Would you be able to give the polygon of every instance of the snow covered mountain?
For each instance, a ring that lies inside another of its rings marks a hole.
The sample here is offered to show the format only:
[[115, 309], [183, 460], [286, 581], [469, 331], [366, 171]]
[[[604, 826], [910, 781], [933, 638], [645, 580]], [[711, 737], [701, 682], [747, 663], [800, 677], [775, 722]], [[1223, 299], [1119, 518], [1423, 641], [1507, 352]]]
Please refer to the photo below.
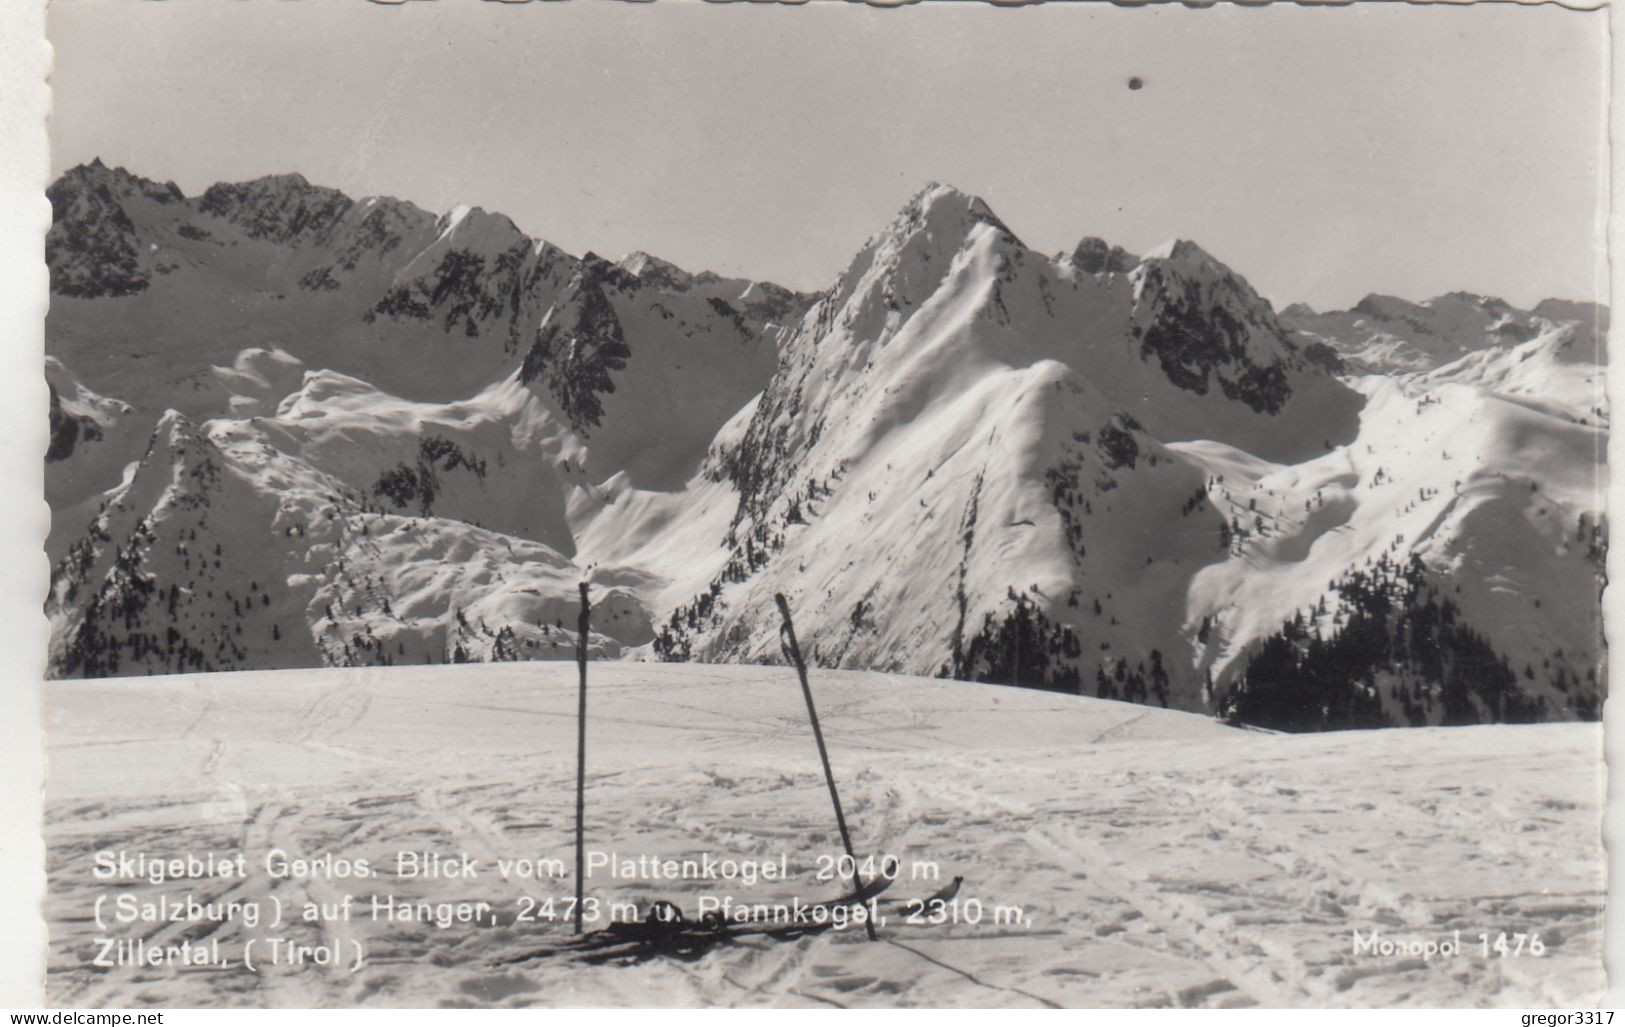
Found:
[[[62, 674], [140, 673], [166, 667], [195, 669], [573, 655], [577, 549], [566, 510], [625, 480], [650, 488], [677, 488], [698, 466], [716, 432], [764, 383], [776, 361], [769, 319], [793, 319], [809, 299], [774, 285], [686, 273], [641, 254], [621, 267], [523, 237], [506, 218], [464, 208], [439, 218], [392, 199], [354, 201], [292, 175], [212, 187], [196, 200], [99, 163], [71, 170], [51, 190], [60, 218], [52, 230], [51, 384], [58, 398], [51, 451], [53, 665]], [[592, 644], [606, 654], [650, 641], [649, 617], [609, 571], [597, 577], [609, 590]], [[137, 254], [130, 272], [109, 279], [106, 253]]]
[[52, 673], [69, 677], [212, 669], [566, 657], [573, 655], [575, 582], [590, 577], [596, 599], [591, 646], [602, 656], [724, 661], [779, 659], [774, 593], [790, 596], [804, 644], [821, 665], [989, 680], [1155, 703], [1291, 728], [1594, 716], [1600, 704], [1598, 594], [1607, 527], [1600, 500], [1608, 415], [1601, 389], [1600, 308], [1550, 303], [1526, 314], [1473, 298], [1367, 302], [1344, 316], [1273, 310], [1240, 275], [1188, 240], [1136, 256], [1092, 237], [1059, 256], [1033, 252], [981, 200], [940, 185], [919, 192], [822, 295], [680, 269], [647, 254], [574, 257], [475, 207], [438, 217], [395, 199], [355, 200], [289, 175], [209, 188], [200, 198], [96, 164], [72, 170], [52, 188], [50, 370], [53, 395]]
[[1349, 311], [1318, 313], [1304, 304], [1293, 304], [1282, 311], [1283, 320], [1306, 335], [1331, 347], [1353, 370], [1375, 372], [1432, 370], [1474, 352], [1521, 344], [1566, 323], [1592, 363], [1603, 363], [1608, 320], [1607, 308], [1595, 304], [1546, 299], [1531, 311], [1520, 310], [1497, 298], [1456, 291], [1421, 303], [1376, 294], [1368, 295]]
[[[211, 368], [232, 363], [246, 339], [272, 343], [313, 367], [359, 376], [398, 396], [441, 401], [467, 397], [512, 371], [556, 303], [604, 275], [592, 254], [578, 260], [542, 240], [526, 237], [504, 216], [466, 207], [438, 216], [401, 201], [375, 197], [357, 201], [289, 174], [210, 188], [197, 198], [97, 162], [67, 171], [49, 190], [56, 219], [46, 241], [53, 293], [51, 352], [98, 393], [157, 396], [211, 414], [218, 406]], [[657, 275], [646, 282], [629, 272], [613, 287], [661, 306], [691, 338], [716, 321], [758, 332], [768, 320], [791, 320], [810, 299], [774, 286], [698, 275], [692, 281]], [[725, 313], [712, 307], [711, 299], [740, 306]]]
[[[739, 442], [718, 467], [741, 491], [731, 536], [734, 558], [694, 601], [677, 610], [656, 650], [707, 658], [761, 658], [777, 651], [770, 594], [785, 589], [811, 622], [821, 660], [917, 673], [947, 672], [1071, 688], [1098, 665], [1151, 664], [1176, 653], [1185, 612], [1176, 606], [1192, 573], [1218, 555], [1219, 519], [1205, 501], [1203, 474], [1165, 449], [1165, 442], [1217, 434], [1234, 444], [1288, 456], [1349, 440], [1356, 422], [1359, 396], [1303, 358], [1250, 287], [1191, 243], [1175, 243], [1121, 271], [1108, 264], [1089, 273], [1074, 259], [1048, 259], [1027, 249], [981, 202], [941, 186], [918, 195], [888, 229], [873, 239], [785, 345], [783, 361]], [[1188, 680], [1182, 702], [1197, 702]]]

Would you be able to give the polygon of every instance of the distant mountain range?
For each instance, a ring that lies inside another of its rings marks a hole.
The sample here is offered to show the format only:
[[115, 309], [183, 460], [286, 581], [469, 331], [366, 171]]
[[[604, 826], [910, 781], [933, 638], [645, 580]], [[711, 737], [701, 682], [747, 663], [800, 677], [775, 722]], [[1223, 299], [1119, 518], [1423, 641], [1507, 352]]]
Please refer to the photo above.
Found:
[[1275, 310], [1239, 275], [1189, 240], [1136, 256], [1095, 238], [1055, 256], [1033, 252], [982, 200], [936, 184], [915, 195], [822, 294], [683, 270], [649, 255], [574, 257], [475, 207], [438, 216], [396, 199], [349, 197], [291, 174], [208, 188], [199, 198], [96, 162], [70, 170], [49, 189], [55, 219], [46, 244], [54, 296], [48, 322], [51, 673], [64, 677], [330, 665], [567, 658], [573, 655], [575, 582], [590, 579], [596, 601], [590, 648], [601, 657], [743, 661], [779, 659], [774, 592], [790, 596], [803, 643], [820, 665], [991, 680], [1202, 710], [1284, 729], [1596, 717], [1602, 692], [1599, 594], [1606, 541], [1605, 307], [1549, 300], [1529, 311], [1459, 292], [1422, 303], [1372, 295], [1349, 311]]

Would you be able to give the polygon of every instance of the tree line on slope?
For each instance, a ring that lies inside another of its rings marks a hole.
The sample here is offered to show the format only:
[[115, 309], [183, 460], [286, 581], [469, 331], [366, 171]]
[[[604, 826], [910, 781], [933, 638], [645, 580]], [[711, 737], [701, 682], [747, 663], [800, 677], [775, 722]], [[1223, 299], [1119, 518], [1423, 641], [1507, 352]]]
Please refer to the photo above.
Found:
[[[1419, 557], [1402, 564], [1384, 556], [1368, 569], [1350, 571], [1332, 585], [1341, 603], [1328, 631], [1320, 626], [1327, 613], [1324, 597], [1307, 620], [1301, 611], [1264, 640], [1234, 683], [1217, 701], [1217, 713], [1230, 722], [1293, 732], [1375, 727], [1538, 722], [1548, 717], [1546, 699], [1525, 693], [1509, 660], [1463, 620], [1459, 606], [1430, 580]], [[1583, 719], [1594, 719], [1601, 705], [1592, 693], [1574, 695], [1573, 710]]]

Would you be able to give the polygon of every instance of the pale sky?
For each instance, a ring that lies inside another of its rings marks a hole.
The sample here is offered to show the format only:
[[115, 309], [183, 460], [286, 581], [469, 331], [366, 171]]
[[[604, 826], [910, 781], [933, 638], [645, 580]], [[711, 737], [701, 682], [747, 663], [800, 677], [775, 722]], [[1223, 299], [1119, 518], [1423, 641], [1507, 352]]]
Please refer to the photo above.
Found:
[[1013, 8], [928, 3], [887, 11], [849, 4], [713, 4], [687, 0], [505, 4], [442, 0], [389, 7], [362, 1], [54, 0], [51, 11], [54, 172], [98, 156], [196, 194], [212, 183], [292, 170], [355, 196], [388, 193], [440, 212], [462, 202], [497, 211], [573, 253], [646, 250], [685, 266], [823, 289], [915, 191], [934, 179], [982, 196], [1029, 246], [1055, 252], [1093, 234], [1140, 253], [1173, 236], [1195, 239], [1277, 302], [1342, 308], [1375, 291], [1419, 299], [1461, 288], [1528, 305], [1545, 296], [1600, 297], [1600, 240], [1607, 13], [1505, 4], [1185, 9], [1050, 4]]

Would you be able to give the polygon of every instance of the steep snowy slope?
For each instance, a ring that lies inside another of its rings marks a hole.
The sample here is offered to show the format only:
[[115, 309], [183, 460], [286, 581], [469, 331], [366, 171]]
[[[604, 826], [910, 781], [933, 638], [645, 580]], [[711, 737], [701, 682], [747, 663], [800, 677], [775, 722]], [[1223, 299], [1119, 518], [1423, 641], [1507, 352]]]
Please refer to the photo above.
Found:
[[[58, 359], [46, 357], [45, 376], [50, 398], [50, 440], [45, 456], [45, 498], [54, 510], [64, 514], [53, 519], [53, 528], [64, 528], [72, 522], [76, 529], [86, 518], [81, 507], [111, 482], [117, 481], [123, 467], [139, 455], [143, 434], [128, 430], [125, 421], [133, 409], [125, 402], [100, 395], [83, 386]], [[55, 539], [47, 548], [55, 553]]]
[[1598, 346], [1587, 323], [1570, 321], [1547, 328], [1535, 338], [1517, 345], [1502, 345], [1480, 350], [1416, 378], [1417, 387], [1430, 388], [1454, 383], [1475, 386], [1535, 407], [1551, 416], [1585, 425], [1609, 426], [1609, 414], [1605, 393], [1606, 348]]
[[[518, 456], [508, 439], [474, 412], [412, 410], [404, 401], [385, 402], [360, 383], [326, 373], [311, 375], [277, 418], [211, 421], [200, 427], [174, 411], [164, 415], [142, 459], [56, 566], [47, 612], [53, 620], [51, 670], [64, 677], [257, 667], [574, 657], [577, 566], [542, 539], [555, 532], [568, 542], [557, 488], [531, 474], [502, 473]], [[650, 639], [648, 616], [613, 574], [600, 574], [592, 651], [609, 656]], [[534, 520], [503, 524], [513, 535], [471, 524], [482, 510]], [[374, 479], [370, 490], [346, 483], [345, 474]], [[363, 414], [345, 417], [345, 399], [362, 401]], [[463, 445], [483, 446], [498, 473]]]
[[[1606, 539], [1602, 500], [1607, 474], [1604, 430], [1475, 385], [1430, 378], [1409, 383], [1374, 376], [1359, 381], [1369, 396], [1359, 443], [1301, 465], [1275, 465], [1210, 442], [1176, 446], [1216, 479], [1209, 499], [1235, 526], [1231, 558], [1205, 569], [1190, 585], [1186, 625], [1207, 623], [1208, 644], [1194, 646], [1187, 657], [1210, 671], [1221, 686], [1234, 678], [1261, 639], [1298, 615], [1306, 618], [1306, 631], [1331, 635], [1348, 613], [1331, 584], [1351, 570], [1369, 572], [1382, 560], [1402, 566], [1419, 557], [1431, 581], [1459, 608], [1462, 619], [1514, 663], [1522, 693], [1545, 698], [1550, 716], [1595, 715], [1600, 687], [1602, 554]], [[1385, 691], [1382, 702], [1392, 717], [1401, 705]], [[1434, 707], [1428, 719], [1437, 724], [1443, 711]]]

